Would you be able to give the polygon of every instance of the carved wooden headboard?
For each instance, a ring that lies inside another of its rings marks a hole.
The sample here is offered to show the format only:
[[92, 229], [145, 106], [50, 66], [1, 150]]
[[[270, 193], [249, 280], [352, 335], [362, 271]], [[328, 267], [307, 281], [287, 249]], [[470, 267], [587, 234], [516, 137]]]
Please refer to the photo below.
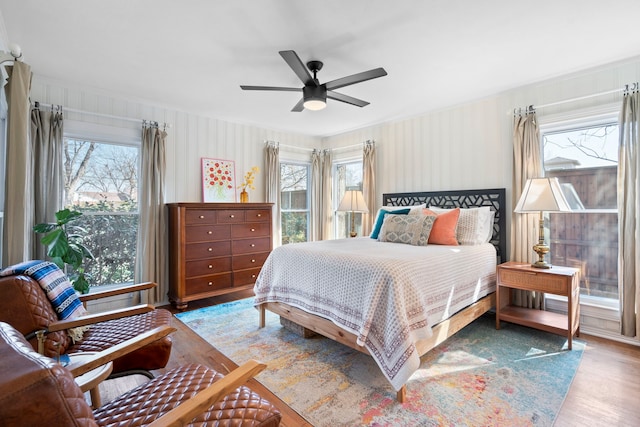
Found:
[[466, 208], [484, 206], [489, 206], [491, 210], [495, 211], [493, 230], [493, 234], [490, 242], [496, 247], [498, 263], [506, 262], [508, 258], [506, 250], [506, 213], [505, 188], [499, 188], [497, 189], [459, 190], [449, 191], [425, 192], [393, 193], [389, 193], [383, 194], [383, 206], [409, 206], [422, 204], [426, 204], [427, 207], [434, 206], [445, 208], [456, 208], [454, 207]]

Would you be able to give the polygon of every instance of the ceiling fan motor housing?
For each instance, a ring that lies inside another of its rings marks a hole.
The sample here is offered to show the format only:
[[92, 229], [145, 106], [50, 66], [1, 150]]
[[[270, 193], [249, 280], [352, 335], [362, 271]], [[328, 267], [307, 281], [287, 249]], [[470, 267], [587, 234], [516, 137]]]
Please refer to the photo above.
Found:
[[313, 86], [308, 85], [303, 87], [303, 97], [305, 101], [312, 100], [321, 100], [326, 102], [327, 93], [325, 85]]

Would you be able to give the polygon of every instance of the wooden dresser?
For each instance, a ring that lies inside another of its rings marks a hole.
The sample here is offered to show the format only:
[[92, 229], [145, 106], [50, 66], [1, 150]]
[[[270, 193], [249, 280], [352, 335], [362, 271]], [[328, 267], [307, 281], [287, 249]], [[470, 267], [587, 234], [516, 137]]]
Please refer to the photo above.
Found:
[[167, 205], [169, 214], [169, 300], [179, 309], [185, 309], [190, 301], [252, 288], [260, 270], [272, 248], [272, 203], [172, 203]]

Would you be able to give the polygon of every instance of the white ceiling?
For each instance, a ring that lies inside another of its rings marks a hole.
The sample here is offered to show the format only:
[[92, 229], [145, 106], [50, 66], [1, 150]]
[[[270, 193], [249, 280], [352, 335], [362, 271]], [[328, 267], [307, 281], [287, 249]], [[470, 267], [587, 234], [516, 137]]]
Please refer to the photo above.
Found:
[[[561, 0], [315, 0], [118, 0], [98, 1], [76, 0], [0, 0], [0, 6], [10, 42], [19, 44], [35, 74], [73, 84], [108, 91], [115, 96], [240, 123], [315, 136], [327, 136], [389, 120], [406, 117], [469, 101], [544, 79], [639, 55], [640, 49], [638, 25], [628, 18], [640, 16], [640, 0]], [[339, 89], [342, 93], [369, 101], [371, 105], [361, 108], [329, 100], [326, 110], [290, 112], [301, 96], [295, 92], [252, 92], [240, 90], [240, 84], [302, 87], [301, 82], [277, 52], [294, 49], [305, 63], [314, 58], [326, 64], [317, 77], [323, 82], [378, 67], [385, 67], [388, 76]]]

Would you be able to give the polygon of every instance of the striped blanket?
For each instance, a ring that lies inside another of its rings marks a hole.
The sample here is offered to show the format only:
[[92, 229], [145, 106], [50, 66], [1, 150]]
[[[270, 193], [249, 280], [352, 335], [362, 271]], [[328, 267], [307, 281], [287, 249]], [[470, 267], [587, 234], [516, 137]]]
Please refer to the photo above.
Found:
[[88, 313], [87, 312], [66, 275], [54, 263], [47, 261], [33, 260], [20, 263], [6, 268], [0, 271], [0, 276], [6, 276], [22, 274], [30, 277], [37, 281], [49, 299], [55, 312], [60, 320], [71, 319]]

